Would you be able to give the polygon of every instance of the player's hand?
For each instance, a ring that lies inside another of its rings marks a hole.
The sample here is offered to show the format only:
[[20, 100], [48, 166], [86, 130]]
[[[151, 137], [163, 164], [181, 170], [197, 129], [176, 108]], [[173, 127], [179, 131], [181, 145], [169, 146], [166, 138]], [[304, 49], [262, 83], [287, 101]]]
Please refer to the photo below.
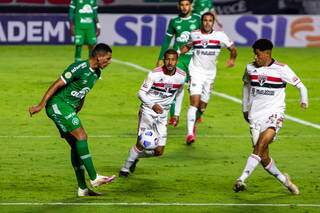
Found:
[[248, 114], [248, 112], [243, 112], [243, 116], [245, 120], [249, 123]]
[[228, 65], [226, 66], [230, 68], [235, 66], [235, 60], [233, 59], [228, 59], [226, 64]]
[[158, 67], [162, 67], [164, 64], [164, 62], [161, 58], [159, 61], [158, 59], [157, 66]]
[[178, 123], [179, 125], [179, 116], [175, 116], [177, 115], [174, 116], [170, 118], [170, 123], [168, 123], [174, 127], [174, 128], [177, 127]]
[[155, 106], [154, 104], [152, 108], [153, 110], [154, 111], [158, 114], [162, 114], [163, 113], [163, 109], [162, 108], [159, 104], [155, 104]]
[[70, 23], [70, 32], [71, 36], [74, 36], [75, 35], [74, 26], [74, 25], [71, 21]]
[[96, 29], [96, 37], [98, 37], [100, 35], [101, 31], [101, 30], [98, 26]]
[[300, 106], [303, 110], [306, 110], [308, 108], [308, 104], [306, 103], [301, 103]]
[[39, 106], [41, 105], [35, 105], [37, 106], [33, 106], [29, 108], [29, 112], [31, 117], [33, 117], [31, 116], [41, 111], [43, 107]]

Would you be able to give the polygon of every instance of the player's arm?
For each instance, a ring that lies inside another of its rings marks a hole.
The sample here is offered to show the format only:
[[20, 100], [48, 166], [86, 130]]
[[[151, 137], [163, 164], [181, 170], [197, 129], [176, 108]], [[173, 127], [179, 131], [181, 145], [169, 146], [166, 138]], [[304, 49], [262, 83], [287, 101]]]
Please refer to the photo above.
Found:
[[165, 36], [164, 40], [162, 44], [159, 56], [157, 63], [157, 65], [158, 67], [163, 66], [164, 62], [163, 61], [164, 56], [164, 52], [169, 48], [171, 41], [175, 33], [175, 31], [173, 25], [173, 20], [171, 19], [166, 33]]
[[58, 90], [64, 86], [65, 86], [65, 82], [60, 78], [59, 78], [51, 85], [44, 95], [41, 101], [38, 105], [30, 107], [29, 110], [30, 116], [39, 112], [44, 108], [47, 102]]
[[249, 81], [250, 83], [248, 72], [247, 74], [247, 70], [246, 70], [243, 76], [243, 81], [242, 98], [242, 109], [243, 115], [245, 120], [249, 123], [248, 115], [249, 107], [249, 102], [250, 86]]
[[74, 35], [74, 20], [76, 5], [75, 0], [71, 0], [69, 8], [68, 19], [69, 17], [70, 29], [71, 35]]
[[281, 72], [280, 71], [282, 79], [286, 82], [293, 85], [300, 90], [300, 105], [302, 109], [306, 109], [308, 106], [308, 94], [307, 89], [300, 79], [294, 72], [289, 66], [285, 65], [283, 69], [285, 70]]
[[96, 36], [98, 37], [100, 34], [101, 30], [101, 26], [99, 22], [98, 16], [98, 12], [96, 11], [98, 11], [98, 7], [96, 3], [96, 1], [94, 1], [93, 8], [93, 12], [95, 24], [96, 30]]
[[178, 51], [177, 51], [179, 55], [182, 54], [184, 54], [188, 52], [192, 47], [192, 43], [188, 42], [188, 43], [182, 46], [181, 47]]
[[183, 84], [179, 89], [176, 95], [176, 101], [175, 108], [174, 117], [173, 117], [175, 121], [174, 122], [173, 126], [176, 127], [179, 123], [179, 118], [181, 110], [181, 108], [183, 100], [184, 93], [184, 89]]
[[148, 77], [145, 79], [138, 93], [138, 97], [141, 101], [144, 104], [153, 110], [158, 114], [161, 114], [163, 111], [162, 107], [158, 104], [151, 100], [147, 94], [150, 90], [153, 84], [152, 75], [152, 73], [149, 73]]
[[237, 55], [237, 50], [234, 44], [231, 45], [231, 46], [227, 48], [230, 52], [230, 55], [228, 60], [227, 61], [227, 67], [234, 67], [235, 65], [235, 63]]

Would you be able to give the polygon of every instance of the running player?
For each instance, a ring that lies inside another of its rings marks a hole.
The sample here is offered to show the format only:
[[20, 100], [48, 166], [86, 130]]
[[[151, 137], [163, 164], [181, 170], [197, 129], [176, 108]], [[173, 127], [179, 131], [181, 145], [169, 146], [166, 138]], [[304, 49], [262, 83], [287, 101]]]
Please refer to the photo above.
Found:
[[[168, 49], [164, 54], [164, 65], [156, 68], [151, 72], [148, 75], [141, 87], [138, 96], [142, 103], [140, 108], [139, 115], [138, 136], [145, 130], [153, 129], [159, 136], [158, 148], [157, 146], [154, 150], [147, 150], [143, 148], [138, 139], [136, 144], [130, 149], [128, 158], [120, 171], [119, 176], [127, 177], [129, 174], [129, 170], [132, 174], [134, 172], [139, 158], [147, 157], [160, 156], [164, 153], [167, 137], [167, 128], [168, 112], [174, 99], [176, 99], [177, 103], [181, 104], [183, 98], [182, 94], [186, 75], [183, 71], [176, 67], [178, 58], [178, 55], [176, 51], [172, 49]], [[176, 118], [180, 118], [178, 114]]]
[[189, 145], [195, 141], [195, 128], [197, 111], [204, 112], [210, 99], [214, 82], [216, 75], [216, 62], [222, 47], [227, 47], [230, 52], [230, 57], [227, 61], [227, 66], [232, 68], [235, 64], [235, 60], [237, 55], [237, 51], [234, 44], [223, 31], [216, 31], [212, 28], [215, 20], [213, 14], [209, 12], [203, 14], [201, 18], [202, 22], [201, 28], [192, 32], [188, 43], [181, 48], [181, 55], [187, 52], [192, 48], [194, 49], [192, 58], [189, 65], [190, 77], [190, 85], [189, 89], [190, 95], [190, 105], [187, 116], [187, 129], [188, 131], [186, 139], [186, 143]]
[[[192, 15], [192, 0], [179, 0], [178, 6], [179, 10], [179, 16], [175, 17], [176, 18], [171, 19], [162, 45], [158, 61], [157, 66], [163, 66], [163, 59], [164, 53], [168, 48], [170, 44], [173, 37], [175, 38], [174, 42], [173, 49], [178, 50], [182, 46], [188, 42], [191, 31], [200, 28], [200, 15]], [[189, 79], [188, 68], [189, 64], [192, 54], [192, 49], [190, 51], [183, 55], [179, 57], [177, 67], [178, 67], [187, 73], [187, 82]], [[169, 124], [174, 126], [178, 125], [177, 115], [180, 114], [181, 107], [174, 102], [170, 109], [170, 117]]]
[[112, 56], [112, 50], [108, 45], [100, 43], [95, 46], [92, 52], [90, 59], [85, 61], [76, 62], [70, 65], [63, 73], [49, 88], [38, 105], [29, 108], [29, 112], [31, 116], [39, 112], [45, 107], [48, 117], [53, 120], [59, 131], [62, 138], [63, 138], [67, 141], [71, 148], [71, 160], [76, 176], [78, 184], [78, 196], [96, 196], [100, 194], [93, 191], [88, 188], [85, 179], [84, 167], [86, 169], [90, 179], [91, 186], [94, 187], [111, 182], [116, 176], [107, 177], [107, 176], [98, 175], [94, 167], [90, 152], [89, 151], [87, 141], [87, 135], [77, 114], [82, 108], [86, 94], [90, 91], [100, 76], [101, 70], [110, 64]]
[[288, 175], [283, 173], [276, 167], [275, 162], [269, 155], [269, 146], [275, 138], [282, 125], [284, 119], [285, 103], [285, 88], [287, 83], [291, 84], [300, 90], [300, 105], [302, 109], [306, 109], [308, 105], [308, 100], [307, 89], [296, 74], [290, 69], [288, 65], [277, 62], [272, 57], [272, 50], [273, 46], [272, 42], [266, 39], [259, 39], [252, 46], [255, 57], [254, 62], [247, 65], [243, 78], [243, 100], [242, 105], [244, 118], [250, 125], [250, 130], [252, 138], [253, 148], [253, 152], [248, 158], [246, 165], [241, 175], [234, 184], [233, 190], [237, 192], [245, 190], [246, 185], [245, 181], [260, 163], [266, 171], [275, 177], [294, 195], [298, 195], [299, 191], [298, 187], [292, 183]]

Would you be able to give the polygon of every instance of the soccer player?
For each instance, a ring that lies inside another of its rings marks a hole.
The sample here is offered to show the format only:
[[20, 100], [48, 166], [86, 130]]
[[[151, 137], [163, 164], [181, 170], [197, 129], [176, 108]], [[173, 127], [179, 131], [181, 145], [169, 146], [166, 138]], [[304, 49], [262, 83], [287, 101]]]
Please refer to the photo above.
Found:
[[[178, 50], [182, 46], [188, 42], [191, 31], [200, 28], [200, 16], [192, 14], [192, 0], [179, 0], [178, 6], [179, 10], [179, 16], [176, 17], [170, 20], [169, 24], [160, 52], [158, 61], [157, 66], [163, 66], [163, 61], [164, 53], [168, 48], [170, 44], [173, 37], [174, 37], [174, 42], [173, 49]], [[186, 53], [186, 54], [179, 57], [177, 67], [178, 67], [187, 73], [187, 82], [189, 78], [188, 67], [192, 54], [192, 50]], [[173, 103], [170, 109], [170, 115], [169, 124], [174, 126], [178, 125], [179, 120], [177, 120], [178, 114], [180, 114], [181, 107], [173, 102]]]
[[148, 74], [148, 76], [144, 81], [139, 91], [138, 96], [142, 103], [140, 109], [139, 113], [138, 136], [145, 130], [153, 130], [158, 133], [159, 137], [158, 147], [153, 150], [146, 150], [139, 142], [139, 138], [137, 139], [137, 143], [130, 149], [128, 158], [120, 171], [119, 176], [127, 177], [129, 174], [129, 170], [132, 174], [134, 172], [139, 158], [147, 157], [160, 156], [163, 154], [167, 138], [167, 128], [168, 112], [173, 101], [176, 98], [177, 103], [181, 104], [183, 98], [182, 94], [186, 75], [182, 70], [176, 67], [178, 58], [178, 53], [173, 49], [168, 49], [164, 54], [164, 65], [156, 68]]
[[100, 25], [98, 19], [97, 12], [97, 8], [96, 0], [71, 0], [69, 11], [69, 15], [70, 25], [71, 34], [75, 36], [75, 60], [76, 62], [81, 60], [81, 56], [82, 46], [84, 44], [88, 45], [89, 55], [90, 56], [93, 46], [97, 43], [97, 38], [100, 34]]
[[112, 56], [112, 50], [108, 45], [101, 43], [95, 46], [88, 60], [72, 63], [63, 73], [49, 88], [38, 105], [33, 106], [28, 109], [31, 116], [39, 112], [45, 107], [47, 115], [54, 122], [58, 129], [62, 138], [63, 138], [67, 141], [71, 148], [71, 162], [75, 172], [78, 184], [78, 196], [96, 196], [100, 194], [93, 191], [88, 188], [85, 179], [84, 167], [85, 168], [90, 178], [91, 187], [95, 187], [109, 183], [116, 177], [114, 175], [110, 177], [98, 175], [96, 171], [88, 148], [87, 139], [87, 135], [77, 114], [81, 109], [83, 105], [85, 97], [100, 77], [101, 69], [103, 69], [110, 64]]
[[192, 32], [189, 41], [186, 45], [182, 46], [180, 50], [182, 55], [189, 51], [192, 47], [194, 49], [192, 58], [189, 65], [190, 79], [189, 91], [190, 95], [190, 106], [187, 115], [187, 129], [188, 131], [186, 139], [186, 143], [189, 145], [195, 141], [195, 128], [197, 111], [204, 113], [205, 110], [209, 101], [217, 71], [216, 68], [216, 62], [221, 50], [221, 48], [225, 46], [230, 52], [230, 56], [227, 62], [227, 67], [234, 67], [237, 54], [237, 51], [234, 44], [223, 31], [215, 31], [213, 28], [215, 17], [211, 12], [205, 12], [201, 18], [202, 24], [200, 29]]
[[276, 178], [294, 195], [298, 195], [299, 191], [298, 187], [292, 183], [288, 175], [281, 172], [276, 166], [275, 161], [269, 156], [269, 146], [275, 138], [282, 125], [284, 119], [285, 103], [285, 88], [287, 83], [291, 84], [300, 90], [300, 105], [302, 109], [306, 109], [308, 105], [308, 100], [307, 89], [296, 74], [290, 69], [288, 65], [277, 62], [272, 57], [272, 50], [273, 46], [272, 42], [266, 39], [259, 39], [252, 46], [254, 54], [254, 62], [247, 65], [243, 78], [243, 101], [242, 103], [244, 119], [249, 123], [253, 146], [253, 152], [248, 158], [246, 165], [241, 175], [234, 184], [233, 190], [237, 192], [245, 190], [246, 186], [245, 181], [252, 173], [259, 164], [261, 163], [265, 170]]
[[214, 8], [213, 1], [211, 0], [194, 0], [193, 4], [193, 8], [192, 12], [196, 14], [202, 15], [206, 12], [210, 12], [214, 14], [215, 18], [215, 22], [218, 26], [220, 28], [224, 27], [223, 26], [219, 21], [217, 17], [217, 14]]

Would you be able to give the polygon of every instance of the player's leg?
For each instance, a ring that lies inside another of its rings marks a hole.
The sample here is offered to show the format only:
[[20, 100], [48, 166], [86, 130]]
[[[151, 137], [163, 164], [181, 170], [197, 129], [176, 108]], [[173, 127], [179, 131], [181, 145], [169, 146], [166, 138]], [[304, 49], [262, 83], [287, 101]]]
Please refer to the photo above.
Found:
[[95, 26], [93, 25], [92, 27], [87, 29], [86, 32], [86, 44], [88, 44], [88, 58], [90, 58], [91, 53], [93, 49], [97, 42], [96, 33]]
[[189, 145], [195, 141], [195, 129], [196, 115], [200, 102], [201, 95], [199, 94], [194, 94], [190, 96], [190, 105], [188, 109], [187, 116], [187, 134], [186, 141]]
[[83, 30], [76, 27], [75, 28], [75, 57], [74, 55], [75, 59], [76, 62], [81, 60], [82, 45], [84, 44], [84, 32]]
[[207, 79], [209, 80], [205, 80], [201, 96], [201, 100], [197, 111], [196, 119], [196, 123], [201, 123], [202, 121], [202, 116], [206, 109], [208, 104], [211, 97], [212, 92], [214, 83], [214, 79]]

